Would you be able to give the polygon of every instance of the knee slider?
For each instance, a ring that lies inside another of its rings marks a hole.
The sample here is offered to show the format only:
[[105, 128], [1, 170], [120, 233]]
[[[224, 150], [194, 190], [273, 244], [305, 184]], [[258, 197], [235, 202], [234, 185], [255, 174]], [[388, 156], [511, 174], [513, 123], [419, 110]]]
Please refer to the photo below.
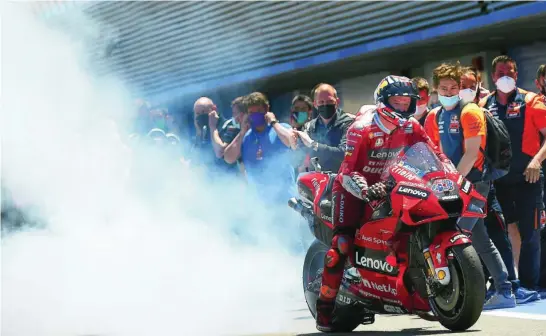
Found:
[[325, 258], [325, 267], [330, 268], [335, 268], [339, 263], [341, 257], [338, 250], [333, 248], [332, 248], [326, 253]]

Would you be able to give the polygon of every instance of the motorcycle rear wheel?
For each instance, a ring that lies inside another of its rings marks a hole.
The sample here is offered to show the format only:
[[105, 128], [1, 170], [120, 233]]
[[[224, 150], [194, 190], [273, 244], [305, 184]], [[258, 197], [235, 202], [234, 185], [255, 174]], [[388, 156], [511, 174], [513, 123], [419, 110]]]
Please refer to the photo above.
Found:
[[483, 309], [485, 297], [484, 275], [480, 260], [474, 248], [470, 245], [458, 245], [451, 248], [454, 258], [449, 260], [449, 267], [451, 274], [451, 281], [449, 285], [435, 297], [429, 300], [432, 309], [437, 316], [440, 323], [446, 328], [453, 331], [465, 331], [474, 325], [479, 318]]
[[[328, 246], [316, 239], [311, 245], [308, 250], [304, 261], [302, 278], [305, 297], [306, 302], [309, 310], [314, 319], [316, 319], [316, 300], [318, 297], [320, 289], [320, 278], [318, 281], [317, 286], [308, 287], [310, 283], [314, 283], [317, 278], [321, 277], [324, 264], [324, 258], [330, 246]], [[336, 315], [336, 321], [334, 324], [334, 330], [331, 332], [351, 332], [361, 324], [362, 320], [362, 316], [346, 314]]]

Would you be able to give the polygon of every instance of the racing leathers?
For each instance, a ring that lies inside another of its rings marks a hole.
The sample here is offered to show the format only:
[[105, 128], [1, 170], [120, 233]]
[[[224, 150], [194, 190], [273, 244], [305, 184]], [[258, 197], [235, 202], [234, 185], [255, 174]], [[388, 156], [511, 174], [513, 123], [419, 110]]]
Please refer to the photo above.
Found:
[[[352, 246], [358, 224], [363, 217], [366, 201], [370, 194], [369, 190], [374, 184], [381, 182], [380, 178], [385, 165], [389, 159], [397, 157], [402, 150], [416, 143], [424, 142], [430, 145], [442, 161], [449, 161], [431, 141], [418, 121], [413, 118], [408, 119], [400, 126], [391, 131], [383, 125], [377, 111], [360, 115], [348, 130], [345, 156], [333, 186], [332, 202], [333, 206], [333, 237], [330, 250], [326, 254], [321, 288], [317, 304], [318, 318], [329, 319], [342, 278], [345, 263], [349, 255], [353, 261]], [[327, 320], [322, 321], [316, 320], [320, 324], [329, 324]]]

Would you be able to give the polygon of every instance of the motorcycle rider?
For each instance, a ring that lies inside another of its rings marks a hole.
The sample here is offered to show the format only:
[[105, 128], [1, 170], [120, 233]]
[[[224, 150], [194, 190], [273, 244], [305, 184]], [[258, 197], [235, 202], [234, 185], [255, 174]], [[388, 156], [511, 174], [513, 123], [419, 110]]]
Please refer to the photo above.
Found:
[[442, 162], [450, 162], [430, 140], [417, 120], [409, 117], [415, 112], [417, 102], [420, 98], [417, 88], [411, 80], [405, 77], [387, 76], [379, 84], [374, 94], [376, 105], [375, 111], [363, 114], [355, 120], [347, 132], [347, 143], [345, 156], [333, 186], [333, 194], [332, 198], [334, 231], [330, 250], [326, 253], [324, 270], [322, 274], [322, 283], [317, 304], [316, 326], [319, 331], [326, 332], [334, 331], [332, 321], [336, 298], [341, 282], [347, 257], [351, 255], [353, 241], [357, 226], [363, 217], [366, 201], [380, 199], [387, 195], [386, 186], [379, 180], [388, 157], [396, 157], [404, 147], [420, 142], [425, 142], [432, 147]]

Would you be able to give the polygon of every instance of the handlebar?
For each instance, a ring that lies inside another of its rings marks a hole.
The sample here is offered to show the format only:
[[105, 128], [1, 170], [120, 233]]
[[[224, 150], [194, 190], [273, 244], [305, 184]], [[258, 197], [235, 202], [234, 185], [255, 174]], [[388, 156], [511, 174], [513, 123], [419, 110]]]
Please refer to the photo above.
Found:
[[392, 176], [389, 176], [389, 177], [385, 183], [386, 190], [389, 195], [392, 191], [393, 191], [396, 186], [396, 182]]

